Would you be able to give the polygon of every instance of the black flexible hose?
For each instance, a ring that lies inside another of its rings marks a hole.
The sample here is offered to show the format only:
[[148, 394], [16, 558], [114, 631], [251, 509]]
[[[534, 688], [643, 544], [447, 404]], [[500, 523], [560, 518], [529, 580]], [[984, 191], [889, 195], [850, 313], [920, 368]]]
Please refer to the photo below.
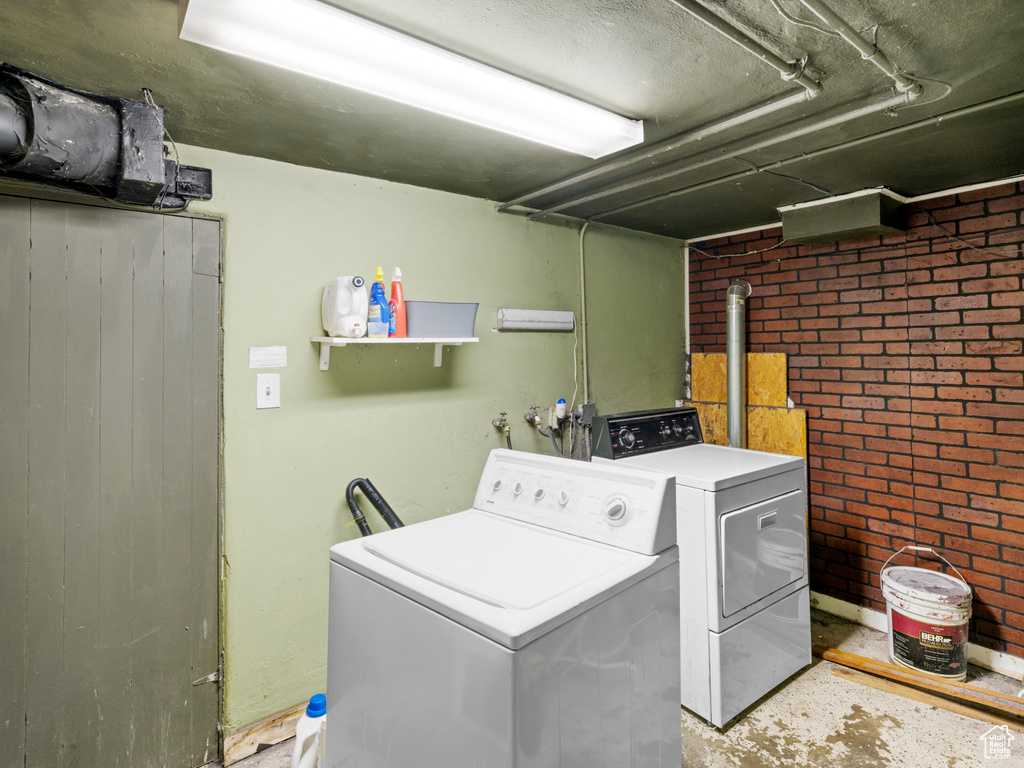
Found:
[[547, 428], [538, 428], [538, 431], [542, 436], [550, 438], [554, 449], [560, 457], [564, 457], [563, 451], [560, 447], [558, 442], [555, 438], [555, 430], [549, 427]]
[[354, 493], [356, 487], [363, 482], [363, 478], [356, 478], [349, 483], [346, 492], [346, 500], [353, 516], [355, 522], [358, 526], [362, 536], [371, 536], [372, 532], [363, 514], [356, 501]]
[[363, 478], [358, 481], [358, 486], [363, 492], [376, 509], [380, 515], [392, 530], [393, 529], [404, 527], [404, 524], [383, 497], [376, 489], [368, 478]]

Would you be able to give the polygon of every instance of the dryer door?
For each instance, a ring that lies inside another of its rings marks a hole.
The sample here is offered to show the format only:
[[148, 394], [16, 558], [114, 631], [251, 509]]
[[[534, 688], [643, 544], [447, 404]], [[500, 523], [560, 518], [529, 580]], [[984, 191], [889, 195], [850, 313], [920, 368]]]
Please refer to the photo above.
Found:
[[719, 519], [719, 550], [718, 555], [721, 617], [726, 618], [804, 577], [807, 570], [807, 537], [804, 494], [799, 490], [723, 514]]

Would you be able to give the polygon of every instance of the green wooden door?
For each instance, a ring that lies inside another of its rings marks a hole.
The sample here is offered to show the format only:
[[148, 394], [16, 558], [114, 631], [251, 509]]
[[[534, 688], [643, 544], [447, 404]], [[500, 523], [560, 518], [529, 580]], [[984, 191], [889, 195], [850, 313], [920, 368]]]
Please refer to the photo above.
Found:
[[0, 766], [110, 768], [142, 766], [189, 768], [214, 760], [218, 751], [218, 644], [217, 591], [220, 388], [220, 231], [218, 222], [0, 196], [0, 690]]

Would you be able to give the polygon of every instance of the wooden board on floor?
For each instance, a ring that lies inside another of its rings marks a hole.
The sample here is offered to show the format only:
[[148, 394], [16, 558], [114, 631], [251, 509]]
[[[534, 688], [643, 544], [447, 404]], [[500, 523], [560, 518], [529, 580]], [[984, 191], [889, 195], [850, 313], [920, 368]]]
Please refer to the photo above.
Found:
[[834, 649], [815, 645], [813, 649], [814, 654], [828, 661], [850, 668], [926, 690], [930, 692], [994, 709], [1011, 716], [1024, 718], [1024, 699], [998, 691], [964, 682], [960, 682], [941, 678], [893, 664]]
[[964, 704], [899, 683], [842, 666], [836, 666], [831, 670], [834, 676], [917, 701], [924, 704], [1000, 726], [1004, 725], [1017, 731], [1024, 732], [1024, 723], [1015, 718], [998, 715], [982, 709]]

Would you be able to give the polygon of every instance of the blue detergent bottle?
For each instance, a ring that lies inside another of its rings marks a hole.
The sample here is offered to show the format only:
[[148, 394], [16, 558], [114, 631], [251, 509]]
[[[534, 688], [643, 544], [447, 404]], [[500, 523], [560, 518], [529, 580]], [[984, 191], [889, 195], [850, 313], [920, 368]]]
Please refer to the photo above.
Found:
[[389, 334], [390, 312], [389, 305], [383, 282], [383, 267], [377, 266], [374, 282], [371, 288], [367, 318], [367, 337], [372, 338], [387, 338]]

